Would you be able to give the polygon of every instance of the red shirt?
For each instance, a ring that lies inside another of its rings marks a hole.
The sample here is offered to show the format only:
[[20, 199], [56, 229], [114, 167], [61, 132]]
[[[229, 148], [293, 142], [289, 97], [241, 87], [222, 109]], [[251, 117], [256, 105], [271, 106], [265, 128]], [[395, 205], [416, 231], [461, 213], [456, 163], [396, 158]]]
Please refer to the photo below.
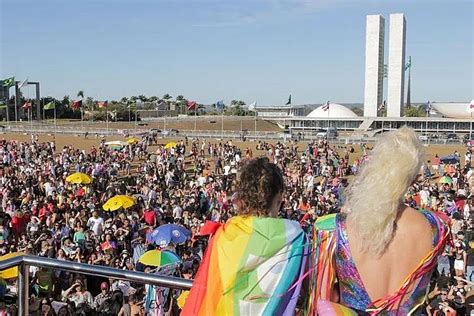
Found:
[[20, 216], [15, 215], [12, 217], [11, 224], [12, 230], [13, 230], [18, 234], [25, 230], [26, 220], [24, 217], [25, 216], [20, 215]]
[[156, 222], [155, 219], [156, 219], [156, 215], [154, 211], [152, 210], [146, 210], [144, 213], [144, 219], [147, 225], [154, 226]]

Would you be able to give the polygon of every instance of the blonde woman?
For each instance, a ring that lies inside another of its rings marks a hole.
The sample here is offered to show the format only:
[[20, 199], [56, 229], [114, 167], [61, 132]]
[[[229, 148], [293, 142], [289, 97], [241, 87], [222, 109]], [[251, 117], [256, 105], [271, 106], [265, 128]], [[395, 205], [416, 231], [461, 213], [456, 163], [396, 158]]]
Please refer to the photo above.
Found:
[[422, 305], [428, 288], [430, 277], [438, 256], [443, 249], [448, 230], [444, 223], [432, 212], [415, 210], [403, 204], [404, 196], [408, 188], [416, 178], [423, 160], [422, 146], [413, 130], [405, 127], [396, 131], [385, 134], [368, 156], [368, 160], [347, 190], [345, 203], [342, 212], [335, 216], [319, 219], [316, 225], [315, 271], [312, 280], [312, 295], [310, 311], [316, 314], [316, 308], [328, 307], [329, 301], [341, 304], [359, 313], [382, 313], [386, 315], [406, 315], [414, 312]]

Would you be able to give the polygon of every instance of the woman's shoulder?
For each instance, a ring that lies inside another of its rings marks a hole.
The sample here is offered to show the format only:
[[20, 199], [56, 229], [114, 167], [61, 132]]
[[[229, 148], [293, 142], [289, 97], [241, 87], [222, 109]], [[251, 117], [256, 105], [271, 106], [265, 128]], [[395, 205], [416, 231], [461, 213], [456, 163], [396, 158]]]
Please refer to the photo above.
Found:
[[399, 219], [398, 224], [399, 229], [403, 230], [405, 234], [412, 235], [418, 237], [422, 237], [420, 233], [424, 232], [428, 235], [432, 236], [434, 240], [432, 241], [436, 244], [439, 240], [444, 240], [443, 236], [445, 235], [448, 230], [448, 226], [445, 221], [440, 214], [431, 211], [425, 210], [420, 210], [414, 209], [410, 207], [406, 207], [403, 212]]

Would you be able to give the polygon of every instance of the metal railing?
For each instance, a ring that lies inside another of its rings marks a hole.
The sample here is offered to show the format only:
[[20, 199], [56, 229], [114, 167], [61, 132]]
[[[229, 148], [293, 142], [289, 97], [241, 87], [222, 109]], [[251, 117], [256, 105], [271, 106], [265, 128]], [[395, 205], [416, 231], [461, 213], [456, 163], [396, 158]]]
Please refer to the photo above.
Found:
[[43, 267], [84, 274], [111, 278], [172, 288], [177, 289], [190, 289], [192, 285], [192, 280], [189, 280], [175, 277], [163, 276], [141, 272], [118, 269], [104, 266], [92, 265], [63, 260], [27, 255], [18, 256], [0, 261], [0, 270], [4, 270], [13, 267], [18, 266], [18, 315], [29, 315], [29, 266]]

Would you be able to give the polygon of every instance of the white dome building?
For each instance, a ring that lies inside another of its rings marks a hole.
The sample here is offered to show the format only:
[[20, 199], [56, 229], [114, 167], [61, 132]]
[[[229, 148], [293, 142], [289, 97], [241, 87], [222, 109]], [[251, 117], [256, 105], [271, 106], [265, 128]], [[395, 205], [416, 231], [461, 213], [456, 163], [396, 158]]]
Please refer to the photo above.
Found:
[[434, 109], [442, 115], [449, 118], [471, 118], [470, 105], [468, 102], [462, 103], [464, 102], [432, 102], [431, 104]]
[[312, 118], [357, 118], [358, 116], [353, 111], [342, 105], [335, 103], [330, 103], [329, 105], [329, 109], [325, 111], [324, 109], [327, 105], [323, 105], [315, 109], [307, 115], [307, 117]]

